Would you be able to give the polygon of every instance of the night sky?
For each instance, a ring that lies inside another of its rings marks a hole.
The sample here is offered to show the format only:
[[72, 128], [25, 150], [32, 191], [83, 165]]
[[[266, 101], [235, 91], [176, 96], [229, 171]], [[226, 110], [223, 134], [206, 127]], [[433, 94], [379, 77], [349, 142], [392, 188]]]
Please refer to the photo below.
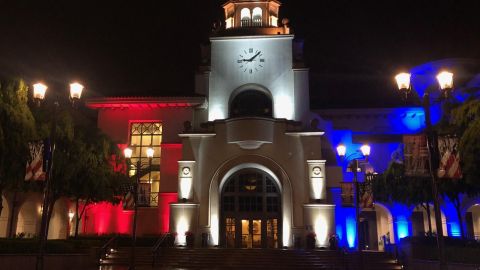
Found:
[[[194, 88], [194, 72], [200, 60], [199, 44], [207, 42], [213, 21], [224, 19], [221, 6], [226, 0], [142, 1], [65, 1], [30, 1], [18, 0], [8, 3], [0, 2], [0, 76], [21, 76], [31, 84], [40, 79], [54, 89], [66, 89], [66, 84], [72, 80], [78, 80], [84, 84], [88, 96], [135, 96], [190, 95]], [[305, 40], [305, 56], [307, 65], [311, 68], [311, 86], [312, 108], [322, 108], [364, 106], [377, 107], [401, 105], [392, 78], [397, 71], [444, 58], [480, 58], [480, 1], [472, 0], [457, 1], [389, 0], [368, 1], [324, 0], [284, 0], [280, 18], [288, 17], [296, 36]]]

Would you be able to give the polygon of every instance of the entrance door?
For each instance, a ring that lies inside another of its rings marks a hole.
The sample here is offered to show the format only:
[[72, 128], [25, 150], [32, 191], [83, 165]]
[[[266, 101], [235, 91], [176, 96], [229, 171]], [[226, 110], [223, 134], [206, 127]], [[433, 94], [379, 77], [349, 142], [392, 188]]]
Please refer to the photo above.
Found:
[[242, 231], [241, 230], [242, 238], [241, 247], [244, 248], [261, 248], [262, 246], [262, 220], [258, 219], [242, 219], [241, 223]]
[[220, 245], [232, 248], [276, 248], [280, 247], [281, 239], [281, 201], [280, 190], [274, 181], [268, 175], [261, 171], [254, 169], [246, 169], [232, 176], [225, 184], [222, 190], [221, 203], [222, 212]]

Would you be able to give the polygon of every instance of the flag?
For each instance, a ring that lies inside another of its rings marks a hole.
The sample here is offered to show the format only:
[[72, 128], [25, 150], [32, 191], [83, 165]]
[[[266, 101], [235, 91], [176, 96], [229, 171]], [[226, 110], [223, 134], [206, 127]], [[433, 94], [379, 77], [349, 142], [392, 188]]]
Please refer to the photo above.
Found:
[[122, 205], [124, 210], [133, 210], [134, 208], [134, 195], [132, 191], [130, 191], [125, 194]]
[[437, 174], [439, 178], [445, 178], [458, 179], [462, 177], [462, 174], [460, 166], [460, 159], [458, 149], [458, 145], [459, 143], [458, 138], [454, 137], [444, 136], [439, 136], [438, 141], [438, 146], [440, 158], [440, 162], [439, 167]]
[[133, 184], [130, 183], [126, 183], [120, 186], [120, 188], [121, 192], [124, 194], [122, 202], [123, 209], [126, 210], [133, 210], [134, 206], [134, 188]]
[[44, 158], [45, 154], [45, 143], [46, 142], [42, 141], [29, 142], [29, 153], [30, 151], [29, 157], [27, 161], [26, 168], [26, 172], [24, 180], [27, 181], [44, 181], [46, 176], [45, 164], [46, 158]]
[[427, 140], [425, 135], [404, 135], [403, 137], [404, 151], [405, 175], [410, 176], [425, 177], [429, 176], [429, 158], [427, 144]]
[[341, 187], [341, 191], [342, 205], [344, 207], [352, 207], [354, 206], [354, 202], [353, 183], [351, 182], [342, 182], [340, 183]]
[[374, 176], [375, 175], [371, 173], [367, 173], [366, 175], [365, 173], [365, 180], [363, 183], [359, 183], [359, 187], [360, 207], [363, 208], [374, 208], [373, 190], [372, 187]]

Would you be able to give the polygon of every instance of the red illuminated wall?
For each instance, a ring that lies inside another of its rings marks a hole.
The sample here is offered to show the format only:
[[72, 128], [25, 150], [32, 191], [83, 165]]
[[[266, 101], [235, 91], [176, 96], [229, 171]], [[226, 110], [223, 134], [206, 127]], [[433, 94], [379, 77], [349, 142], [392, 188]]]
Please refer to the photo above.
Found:
[[[87, 206], [87, 209], [82, 219], [82, 223], [84, 224], [82, 233], [87, 234], [97, 234], [97, 235], [118, 233], [121, 234], [131, 234], [132, 230], [133, 210], [123, 210], [122, 204], [114, 205], [110, 203], [103, 202]], [[139, 211], [137, 225], [137, 232], [139, 235], [146, 234], [158, 234], [169, 231], [169, 225], [170, 209], [169, 204], [177, 201], [177, 193], [159, 193], [159, 204], [158, 208], [140, 208]]]
[[131, 223], [133, 215], [133, 211], [127, 211], [123, 210], [122, 204], [115, 205], [105, 202], [101, 202], [103, 203], [98, 203], [88, 206], [86, 211], [83, 217], [83, 233], [88, 234], [104, 234], [117, 233], [126, 234], [131, 232]]
[[159, 224], [161, 225], [160, 230], [161, 233], [167, 232], [169, 231], [170, 217], [170, 203], [178, 202], [177, 201], [178, 196], [177, 193], [161, 193], [159, 196], [159, 205], [158, 209], [159, 213], [158, 219], [159, 217]]

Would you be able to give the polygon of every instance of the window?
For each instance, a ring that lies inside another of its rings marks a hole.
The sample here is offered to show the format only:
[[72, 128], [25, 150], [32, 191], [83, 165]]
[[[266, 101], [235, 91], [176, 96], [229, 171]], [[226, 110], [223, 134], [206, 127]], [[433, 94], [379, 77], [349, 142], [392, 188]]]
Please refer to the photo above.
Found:
[[261, 91], [255, 90], [245, 90], [234, 97], [230, 105], [230, 118], [241, 117], [264, 117], [271, 118], [273, 114], [272, 113], [272, 101], [270, 97], [265, 93]]
[[[133, 151], [131, 159], [131, 166], [128, 172], [129, 176], [133, 176], [136, 174], [137, 166], [137, 162], [140, 161], [140, 181], [138, 201], [141, 206], [158, 206], [158, 195], [160, 183], [160, 164], [162, 136], [162, 124], [158, 122], [146, 122], [144, 123], [132, 123], [130, 129], [130, 146]], [[146, 153], [148, 148], [154, 148], [154, 155], [151, 161], [151, 163]]]
[[251, 16], [250, 9], [246, 8], [243, 8], [241, 11], [241, 26], [244, 27], [246, 26], [247, 27], [251, 25]]
[[262, 26], [262, 9], [259, 7], [257, 7], [253, 9], [252, 21], [252, 25], [255, 26]]

